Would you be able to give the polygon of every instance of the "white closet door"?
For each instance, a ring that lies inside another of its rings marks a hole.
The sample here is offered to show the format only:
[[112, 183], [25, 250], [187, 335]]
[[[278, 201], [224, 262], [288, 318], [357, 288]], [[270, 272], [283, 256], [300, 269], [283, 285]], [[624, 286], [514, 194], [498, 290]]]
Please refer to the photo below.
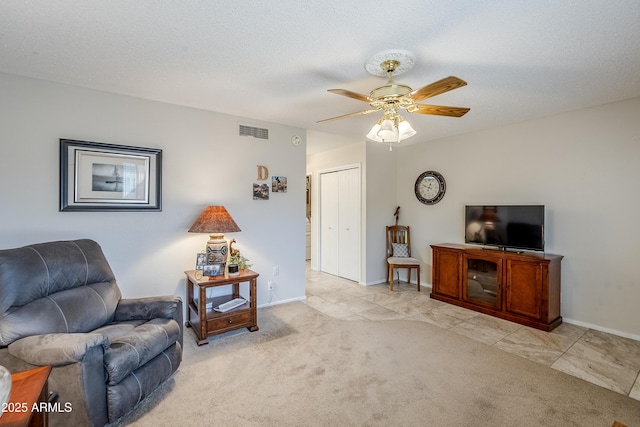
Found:
[[360, 280], [360, 188], [360, 168], [347, 169], [320, 174], [320, 229], [321, 233], [320, 264], [321, 271], [358, 281]]
[[352, 280], [359, 281], [360, 265], [360, 169], [347, 169], [339, 172], [339, 239], [340, 243], [339, 248], [340, 253], [339, 270], [338, 275]]
[[338, 206], [339, 200], [337, 196], [339, 187], [338, 172], [320, 174], [320, 221], [321, 243], [320, 270], [335, 275], [339, 275], [339, 210]]

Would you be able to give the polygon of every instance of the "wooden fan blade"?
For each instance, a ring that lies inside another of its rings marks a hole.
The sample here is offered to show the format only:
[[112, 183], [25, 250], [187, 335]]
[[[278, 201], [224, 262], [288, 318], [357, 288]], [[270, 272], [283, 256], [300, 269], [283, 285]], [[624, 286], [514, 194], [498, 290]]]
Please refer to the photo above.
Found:
[[330, 118], [321, 120], [316, 123], [319, 123], [329, 121], [336, 120], [344, 118], [352, 117], [356, 116], [369, 114], [373, 112], [380, 111], [377, 109], [371, 109], [369, 110], [368, 110], [352, 113], [347, 114]]
[[358, 93], [343, 89], [329, 89], [328, 92], [329, 92], [349, 97], [358, 100], [369, 103], [371, 101], [369, 97]]
[[415, 102], [435, 96], [446, 92], [466, 85], [466, 82], [454, 76], [450, 76], [413, 91], [409, 95], [413, 100]]
[[471, 109], [469, 108], [443, 106], [420, 104], [422, 105], [413, 105], [406, 109], [408, 112], [413, 113], [435, 115], [447, 116], [456, 117], [460, 117], [467, 113]]

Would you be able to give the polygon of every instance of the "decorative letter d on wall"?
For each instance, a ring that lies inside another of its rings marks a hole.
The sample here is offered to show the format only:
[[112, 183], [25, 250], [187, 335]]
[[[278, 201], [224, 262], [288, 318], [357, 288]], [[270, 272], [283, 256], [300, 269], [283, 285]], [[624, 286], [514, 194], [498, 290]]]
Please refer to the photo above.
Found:
[[267, 180], [269, 175], [269, 172], [267, 167], [263, 165], [257, 165], [258, 172], [258, 176], [257, 179], [260, 180]]

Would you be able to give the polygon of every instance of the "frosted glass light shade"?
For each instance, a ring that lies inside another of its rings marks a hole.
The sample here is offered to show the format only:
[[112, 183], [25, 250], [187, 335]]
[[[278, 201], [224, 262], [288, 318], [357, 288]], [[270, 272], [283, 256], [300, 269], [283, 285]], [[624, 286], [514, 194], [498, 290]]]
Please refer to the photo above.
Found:
[[396, 141], [398, 137], [398, 129], [394, 125], [392, 120], [387, 119], [382, 122], [376, 134], [382, 141], [386, 141], [390, 142], [392, 141]]
[[398, 127], [399, 133], [399, 137], [398, 139], [399, 141], [408, 139], [416, 134], [416, 132], [408, 122], [404, 120], [401, 120]]
[[[400, 117], [396, 134], [396, 129], [393, 125], [393, 121], [389, 119], [381, 120], [374, 125], [366, 137], [372, 141], [389, 143], [392, 142], [399, 142], [414, 136], [416, 132], [409, 123]], [[389, 131], [388, 125], [390, 124], [393, 130]]]

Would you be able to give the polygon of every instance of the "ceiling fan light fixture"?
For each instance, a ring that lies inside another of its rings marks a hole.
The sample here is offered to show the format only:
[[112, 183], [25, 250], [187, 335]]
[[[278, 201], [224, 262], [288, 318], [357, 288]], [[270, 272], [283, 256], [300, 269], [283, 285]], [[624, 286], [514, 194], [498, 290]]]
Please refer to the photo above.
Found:
[[380, 124], [376, 123], [371, 129], [367, 135], [365, 137], [369, 139], [378, 142], [382, 142], [382, 141], [378, 136], [378, 132], [380, 129]]
[[409, 123], [401, 117], [399, 116], [400, 118], [398, 127], [399, 135], [399, 140], [404, 140], [409, 138], [415, 135], [417, 133], [416, 132]]
[[378, 130], [376, 134], [381, 140], [386, 141], [397, 141], [399, 134], [398, 129], [395, 125], [393, 120], [388, 119], [384, 119], [380, 125]]
[[376, 142], [387, 143], [398, 143], [415, 135], [416, 131], [412, 127], [402, 116], [397, 115], [392, 119], [387, 116], [384, 116], [374, 125], [366, 136], [369, 139]]

